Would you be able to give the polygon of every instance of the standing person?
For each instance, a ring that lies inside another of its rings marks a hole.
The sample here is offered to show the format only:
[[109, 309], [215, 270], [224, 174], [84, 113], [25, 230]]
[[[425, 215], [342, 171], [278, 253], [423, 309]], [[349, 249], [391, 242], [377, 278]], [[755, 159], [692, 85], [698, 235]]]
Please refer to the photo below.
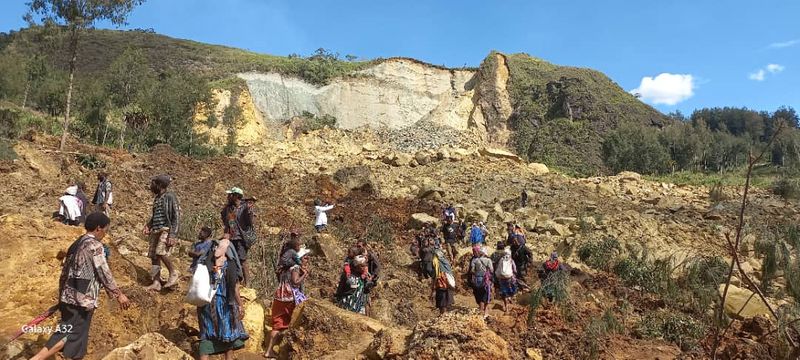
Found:
[[211, 281], [217, 288], [210, 304], [198, 307], [197, 312], [200, 337], [200, 342], [198, 347], [199, 359], [208, 360], [210, 355], [224, 354], [225, 360], [233, 360], [234, 351], [243, 348], [249, 337], [244, 328], [242, 321], [244, 317], [244, 308], [242, 299], [240, 295], [239, 283], [241, 279], [240, 267], [235, 250], [229, 239], [229, 234], [225, 234], [222, 239], [214, 243], [202, 260], [207, 264], [211, 265]]
[[316, 217], [315, 220], [315, 228], [318, 233], [326, 229], [327, 225], [327, 212], [334, 208], [335, 205], [331, 204], [327, 204], [323, 205], [320, 199], [315, 199], [314, 201], [315, 209], [314, 207]]
[[87, 351], [89, 331], [94, 311], [99, 305], [99, 291], [101, 286], [106, 290], [109, 296], [116, 299], [122, 309], [127, 309], [130, 303], [128, 299], [119, 289], [113, 278], [107, 262], [102, 242], [109, 229], [110, 220], [104, 213], [93, 213], [88, 216], [84, 225], [86, 232], [69, 247], [63, 266], [59, 282], [59, 307], [61, 318], [55, 332], [50, 338], [43, 349], [30, 359], [41, 360], [49, 358], [59, 351], [63, 351], [64, 358], [79, 359], [83, 358]]
[[363, 255], [356, 256], [351, 265], [352, 273], [348, 276], [342, 274], [335, 296], [336, 302], [339, 307], [357, 313], [365, 315], [368, 300], [367, 287], [369, 282], [365, 275], [368, 273], [368, 259]]
[[510, 299], [517, 293], [516, 268], [511, 256], [510, 248], [505, 248], [503, 257], [500, 260], [495, 272], [498, 283], [499, 291], [499, 295], [503, 300], [503, 312], [507, 312]]
[[78, 197], [76, 196], [78, 188], [77, 186], [70, 186], [65, 191], [64, 195], [59, 198], [59, 212], [58, 212], [62, 222], [67, 225], [79, 226], [82, 215], [81, 209], [83, 205]]
[[449, 221], [451, 222], [455, 222], [457, 215], [456, 210], [453, 206], [452, 204], [447, 204], [443, 210], [443, 221], [445, 222]]
[[[299, 239], [295, 240], [290, 240], [291, 244], [287, 247], [287, 251], [280, 257], [282, 258], [278, 275], [279, 284], [274, 294], [271, 311], [272, 329], [267, 349], [264, 357], [271, 359], [277, 358], [277, 354], [275, 354], [273, 348], [278, 335], [289, 327], [294, 309], [298, 305], [307, 299], [304, 293], [304, 283], [310, 273], [309, 264], [309, 259], [306, 255], [311, 252], [307, 249], [301, 248]], [[300, 258], [300, 264], [297, 264], [295, 257]], [[292, 249], [294, 253], [289, 252], [288, 249]]]
[[420, 261], [421, 271], [422, 277], [426, 279], [434, 277], [434, 269], [433, 264], [434, 252], [436, 249], [433, 239], [429, 238], [424, 238], [423, 241], [424, 241], [423, 246], [420, 250]]
[[189, 269], [189, 275], [193, 274], [199, 262], [200, 258], [204, 255], [210, 250], [213, 241], [211, 239], [212, 234], [212, 230], [207, 226], [203, 226], [198, 234], [197, 241], [193, 244], [191, 248], [187, 250], [187, 254], [192, 258], [192, 262]]
[[515, 236], [515, 224], [511, 222], [506, 222], [507, 228], [507, 232], [506, 245], [508, 245], [512, 244], [513, 237]]
[[466, 244], [467, 227], [466, 222], [464, 219], [460, 219], [457, 225], [456, 232], [456, 236], [460, 243], [464, 244], [465, 242]]
[[525, 188], [524, 190], [523, 188], [520, 199], [521, 201], [521, 207], [523, 208], [527, 207], [528, 201], [528, 194]]
[[445, 313], [454, 302], [453, 288], [448, 277], [455, 279], [449, 262], [447, 261], [446, 256], [441, 249], [437, 249], [434, 251], [433, 262], [434, 276], [432, 277], [431, 290], [431, 299], [433, 300], [435, 307], [439, 310], [440, 315]]
[[493, 287], [493, 283], [494, 265], [489, 257], [485, 248], [479, 245], [475, 245], [472, 250], [473, 254], [469, 269], [469, 273], [471, 277], [471, 283], [475, 300], [478, 305], [481, 312], [483, 313], [484, 319], [488, 318], [488, 305], [491, 300], [491, 294]]
[[356, 242], [356, 246], [361, 249], [362, 253], [367, 257], [368, 263], [368, 271], [370, 275], [370, 281], [377, 282], [381, 267], [378, 259], [374, 252], [371, 250], [366, 240], [361, 239]]
[[243, 190], [237, 187], [234, 187], [226, 191], [227, 197], [227, 203], [221, 212], [221, 217], [225, 233], [230, 235], [231, 243], [235, 248], [243, 269], [243, 284], [247, 285], [249, 280], [249, 272], [247, 264], [247, 255], [250, 245], [245, 238], [245, 234], [252, 234], [254, 231], [254, 221], [253, 202], [243, 202]]
[[74, 184], [77, 188], [77, 192], [75, 196], [81, 201], [81, 217], [78, 219], [81, 224], [85, 222], [86, 217], [88, 214], [88, 207], [90, 203], [86, 194], [86, 188], [85, 183], [79, 181]]
[[150, 272], [152, 283], [147, 289], [153, 291], [160, 291], [162, 287], [160, 272], [162, 262], [168, 270], [169, 276], [163, 287], [169, 288], [178, 284], [178, 274], [172, 262], [168, 257], [172, 248], [178, 241], [177, 237], [180, 219], [180, 209], [177, 197], [174, 192], [167, 190], [172, 180], [169, 175], [159, 175], [151, 179], [150, 188], [154, 195], [151, 218], [143, 229], [143, 233], [149, 236], [149, 248], [148, 255], [151, 260], [152, 267]]
[[443, 225], [442, 230], [443, 237], [447, 248], [446, 251], [450, 252], [451, 258], [455, 263], [457, 255], [456, 241], [457, 237], [457, 227], [454, 222], [448, 219]]
[[110, 216], [111, 207], [113, 202], [112, 184], [107, 173], [105, 172], [101, 172], [97, 175], [98, 185], [95, 192], [92, 203], [96, 206], [95, 211], [102, 212], [108, 216]]

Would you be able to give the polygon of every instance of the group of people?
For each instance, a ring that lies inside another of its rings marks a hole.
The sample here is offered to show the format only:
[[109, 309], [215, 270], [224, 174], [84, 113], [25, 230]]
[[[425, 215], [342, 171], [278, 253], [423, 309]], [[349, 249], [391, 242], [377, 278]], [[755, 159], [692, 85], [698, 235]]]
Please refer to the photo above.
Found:
[[[96, 212], [101, 212], [110, 217], [110, 211], [113, 200], [112, 185], [107, 173], [102, 172], [97, 175], [98, 185], [92, 199], [91, 204], [86, 194], [86, 185], [82, 182], [77, 182], [65, 189], [64, 193], [58, 200], [59, 209], [55, 216], [60, 221], [65, 224], [73, 226], [78, 226], [84, 223], [89, 213]], [[94, 204], [94, 208], [89, 206]]]

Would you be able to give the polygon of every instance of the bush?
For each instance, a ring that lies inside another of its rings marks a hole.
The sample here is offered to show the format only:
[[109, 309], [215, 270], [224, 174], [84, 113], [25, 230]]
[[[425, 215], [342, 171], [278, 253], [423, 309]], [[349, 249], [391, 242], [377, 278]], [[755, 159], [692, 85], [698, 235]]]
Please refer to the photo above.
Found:
[[712, 203], [716, 204], [721, 202], [727, 200], [727, 198], [723, 191], [721, 184], [722, 183], [716, 182], [709, 191], [709, 199], [710, 199]]
[[772, 192], [776, 195], [780, 196], [785, 199], [796, 199], [800, 198], [800, 181], [789, 177], [782, 177], [774, 182], [772, 186]]
[[370, 222], [366, 229], [366, 240], [375, 242], [379, 241], [386, 245], [391, 245], [394, 234], [394, 230], [390, 221], [387, 220], [376, 215], [372, 215]]
[[13, 142], [10, 140], [0, 138], [0, 160], [13, 160], [17, 158], [17, 155], [13, 148]]
[[620, 243], [614, 238], [608, 237], [602, 240], [591, 241], [581, 244], [578, 248], [578, 256], [580, 260], [589, 266], [596, 269], [608, 271], [612, 269], [617, 258], [621, 250]]
[[661, 259], [651, 259], [648, 255], [647, 249], [643, 248], [639, 253], [631, 250], [629, 256], [619, 261], [614, 267], [613, 271], [627, 286], [637, 287], [642, 291], [659, 295], [664, 299], [675, 299], [678, 294], [678, 289], [676, 281], [672, 277], [673, 270], [671, 258]]
[[536, 309], [542, 304], [543, 297], [561, 306], [562, 312], [566, 314], [570, 310], [568, 305], [569, 299], [569, 274], [565, 271], [557, 271], [549, 276], [541, 282], [540, 287], [531, 292], [529, 303], [529, 316], [528, 321], [532, 322], [535, 318]]
[[697, 314], [705, 314], [707, 309], [718, 300], [718, 285], [725, 282], [729, 269], [729, 265], [720, 256], [707, 256], [695, 258], [689, 261], [686, 266], [684, 273], [679, 282], [686, 289], [692, 294], [686, 297], [686, 301], [691, 309]]
[[705, 327], [702, 323], [683, 313], [663, 311], [656, 311], [646, 314], [636, 328], [636, 334], [641, 337], [652, 339], [661, 339], [672, 342], [679, 346], [682, 350], [687, 351], [696, 347], [700, 338], [704, 335]]

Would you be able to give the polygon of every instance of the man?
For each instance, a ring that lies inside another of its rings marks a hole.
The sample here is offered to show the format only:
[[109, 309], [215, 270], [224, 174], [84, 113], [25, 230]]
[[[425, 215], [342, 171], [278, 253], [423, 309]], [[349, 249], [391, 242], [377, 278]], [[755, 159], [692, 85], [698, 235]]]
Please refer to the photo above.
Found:
[[151, 179], [150, 190], [155, 194], [152, 209], [152, 215], [142, 232], [149, 237], [149, 248], [148, 255], [152, 263], [151, 274], [152, 284], [146, 288], [152, 291], [160, 291], [162, 287], [160, 272], [162, 262], [169, 271], [168, 281], [164, 284], [164, 288], [170, 288], [178, 284], [178, 274], [172, 262], [168, 257], [172, 247], [176, 245], [178, 241], [177, 237], [180, 219], [180, 210], [177, 196], [168, 189], [172, 179], [169, 175], [160, 175]]
[[41, 351], [31, 359], [37, 360], [49, 358], [62, 350], [64, 357], [71, 359], [82, 359], [87, 351], [89, 332], [93, 314], [98, 305], [100, 285], [106, 289], [109, 296], [115, 298], [123, 309], [127, 309], [130, 303], [128, 299], [117, 287], [107, 263], [102, 242], [109, 228], [110, 220], [104, 213], [93, 213], [87, 217], [84, 225], [86, 232], [69, 247], [63, 266], [59, 282], [59, 307], [61, 319], [54, 333]]
[[79, 181], [74, 184], [77, 186], [77, 190], [76, 197], [82, 202], [80, 223], [84, 223], [88, 213], [87, 208], [88, 210], [89, 204], [88, 198], [85, 193], [86, 189], [85, 183]]
[[113, 201], [112, 184], [106, 172], [100, 172], [97, 177], [98, 181], [99, 182], [92, 202], [96, 207], [95, 211], [102, 212], [108, 216], [110, 215], [110, 212]]
[[449, 221], [454, 222], [456, 218], [456, 210], [452, 204], [447, 204], [443, 211], [443, 221]]
[[315, 199], [314, 203], [315, 207], [315, 212], [316, 216], [315, 223], [315, 228], [318, 233], [326, 229], [327, 225], [327, 214], [326, 212], [334, 208], [334, 205], [328, 204], [322, 205], [321, 199]]
[[254, 224], [253, 201], [244, 202], [243, 199], [244, 194], [242, 188], [234, 187], [226, 191], [227, 195], [227, 205], [221, 210], [221, 217], [225, 233], [230, 235], [231, 242], [237, 252], [243, 271], [243, 284], [248, 284], [249, 276], [248, 268], [246, 264], [247, 254], [249, 246], [245, 240], [244, 234], [248, 232], [252, 232], [254, 228]]
[[511, 238], [510, 246], [512, 254], [512, 256], [520, 278], [524, 278], [526, 274], [527, 268], [532, 259], [532, 255], [526, 244], [526, 239], [521, 227], [517, 224], [514, 228], [514, 232]]
[[453, 221], [447, 219], [443, 225], [442, 230], [443, 237], [445, 242], [448, 249], [445, 251], [449, 251], [451, 258], [455, 263], [457, 255], [456, 243], [457, 239], [457, 228]]
[[525, 188], [522, 192], [521, 195], [521, 207], [527, 207], [528, 199], [528, 194]]

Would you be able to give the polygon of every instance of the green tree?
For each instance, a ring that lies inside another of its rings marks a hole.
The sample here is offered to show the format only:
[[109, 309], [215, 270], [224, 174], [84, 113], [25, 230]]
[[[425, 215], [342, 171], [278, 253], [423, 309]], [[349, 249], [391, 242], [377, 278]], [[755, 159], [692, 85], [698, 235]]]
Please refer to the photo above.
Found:
[[36, 88], [46, 77], [48, 73], [48, 67], [44, 58], [38, 54], [35, 54], [25, 65], [26, 80], [22, 103], [22, 109], [26, 108], [31, 88], [32, 87]]
[[144, 52], [140, 50], [128, 48], [110, 65], [106, 75], [106, 90], [120, 120], [120, 126], [118, 142], [119, 147], [124, 147], [127, 133], [129, 128], [137, 129], [142, 126], [147, 117], [142, 110], [146, 95], [150, 93], [156, 82], [156, 77]]
[[664, 173], [668, 170], [670, 159], [668, 151], [659, 141], [658, 129], [638, 124], [628, 123], [623, 123], [616, 129], [608, 133], [602, 144], [602, 153], [606, 165], [616, 172], [627, 170], [648, 174]]
[[225, 155], [233, 156], [237, 151], [237, 129], [242, 119], [242, 110], [238, 103], [238, 95], [231, 96], [230, 104], [224, 109], [222, 122], [227, 131], [226, 144], [224, 150]]
[[138, 5], [144, 2], [144, 0], [32, 0], [27, 3], [29, 9], [24, 18], [31, 24], [37, 24], [36, 16], [42, 16], [38, 21], [42, 23], [63, 26], [68, 30], [69, 64], [69, 77], [65, 108], [63, 131], [59, 149], [63, 150], [65, 145], [69, 127], [72, 96], [78, 51], [78, 44], [82, 32], [93, 27], [96, 22], [106, 20], [115, 25], [122, 25], [126, 23], [127, 15]]

